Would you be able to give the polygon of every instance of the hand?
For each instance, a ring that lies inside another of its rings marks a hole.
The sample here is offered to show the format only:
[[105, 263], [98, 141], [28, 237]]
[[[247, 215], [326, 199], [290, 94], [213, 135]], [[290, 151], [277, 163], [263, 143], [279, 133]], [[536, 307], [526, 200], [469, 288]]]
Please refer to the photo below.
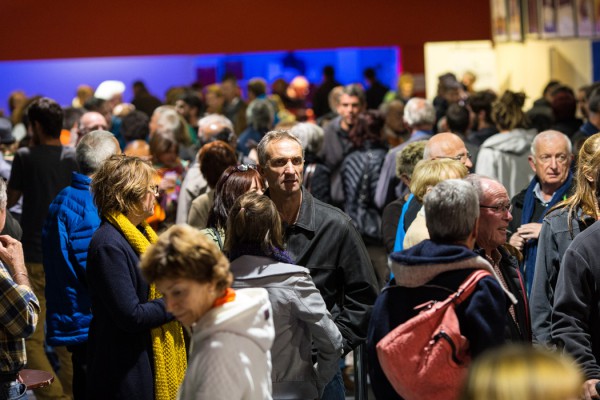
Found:
[[596, 379], [591, 379], [586, 381], [585, 381], [583, 385], [583, 398], [586, 400], [590, 400], [594, 398], [598, 398], [599, 396], [596, 390], [595, 386], [600, 380]]
[[176, 186], [176, 177], [165, 176], [161, 181], [158, 186], [160, 192], [166, 192], [174, 190]]
[[521, 237], [519, 233], [517, 232], [512, 235], [509, 240], [509, 244], [521, 251], [523, 250], [525, 240]]
[[538, 240], [542, 225], [541, 223], [529, 223], [521, 226], [517, 229], [517, 232], [525, 241], [533, 239]]
[[0, 259], [8, 268], [13, 275], [19, 272], [26, 272], [22, 247], [22, 243], [7, 235], [0, 235]]

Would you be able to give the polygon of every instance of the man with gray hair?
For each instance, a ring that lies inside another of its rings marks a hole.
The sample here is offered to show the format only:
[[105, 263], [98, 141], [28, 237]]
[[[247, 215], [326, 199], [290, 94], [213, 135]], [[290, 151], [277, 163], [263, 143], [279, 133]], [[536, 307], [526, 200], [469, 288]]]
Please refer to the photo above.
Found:
[[71, 185], [60, 192], [50, 205], [42, 233], [43, 262], [46, 279], [46, 342], [52, 346], [66, 346], [71, 354], [73, 366], [73, 392], [75, 399], [85, 398], [85, 375], [87, 351], [86, 347], [88, 330], [91, 318], [91, 304], [85, 281], [87, 250], [93, 234], [100, 224], [100, 219], [90, 191], [91, 177], [109, 156], [120, 153], [119, 144], [113, 134], [107, 131], [97, 130], [83, 136], [76, 148], [76, 156], [81, 173], [73, 172]]
[[[424, 198], [426, 224], [431, 238], [403, 251], [392, 253], [390, 257], [392, 271], [394, 276], [389, 285], [379, 296], [375, 304], [369, 326], [367, 343], [369, 374], [376, 399], [401, 399], [385, 376], [377, 356], [376, 345], [387, 334], [419, 313], [420, 307], [428, 302], [443, 301], [461, 285], [475, 270], [482, 269], [492, 274], [480, 279], [472, 295], [464, 300], [456, 310], [461, 332], [469, 341], [469, 356], [476, 357], [486, 350], [504, 344], [504, 336], [499, 334], [505, 327], [507, 301], [513, 300], [512, 296], [504, 291], [489, 263], [473, 250], [480, 225], [480, 206], [476, 189], [463, 180], [450, 179], [437, 184]], [[400, 362], [415, 362], [408, 359]], [[440, 341], [436, 346], [442, 346]]]
[[409, 100], [404, 109], [404, 121], [409, 128], [411, 132], [410, 138], [405, 142], [391, 149], [386, 156], [380, 174], [376, 189], [374, 203], [381, 209], [394, 200], [401, 197], [408, 188], [395, 176], [396, 164], [396, 154], [400, 152], [408, 143], [421, 140], [428, 140], [433, 134], [433, 129], [435, 121], [435, 110], [432, 104], [428, 101], [422, 98], [414, 98]]
[[[8, 235], [0, 235], [0, 297], [0, 354], [2, 354], [2, 361], [0, 365], [0, 399], [27, 399], [25, 384], [20, 381], [18, 375], [19, 371], [24, 368], [27, 362], [24, 339], [30, 336], [34, 331], [36, 327], [40, 310], [39, 302], [32, 289], [29, 281], [21, 243]], [[0, 232], [4, 228], [5, 218], [7, 214], [7, 203], [6, 184], [4, 180], [0, 178]]]
[[509, 223], [508, 230], [509, 243], [521, 251], [524, 257], [521, 267], [525, 280], [528, 297], [531, 292], [533, 283], [539, 238], [545, 213], [556, 204], [566, 199], [570, 193], [573, 182], [571, 164], [573, 158], [570, 139], [560, 131], [549, 130], [540, 133], [534, 137], [531, 147], [531, 153], [528, 158], [529, 164], [535, 175], [527, 187], [511, 199], [513, 220]]

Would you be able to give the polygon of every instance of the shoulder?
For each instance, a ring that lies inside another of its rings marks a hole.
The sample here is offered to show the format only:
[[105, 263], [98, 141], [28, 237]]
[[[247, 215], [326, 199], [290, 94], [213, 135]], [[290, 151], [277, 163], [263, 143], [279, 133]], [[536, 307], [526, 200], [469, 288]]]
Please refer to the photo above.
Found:
[[351, 222], [351, 218], [340, 209], [329, 204], [323, 202], [311, 196], [304, 196], [303, 201], [312, 202], [313, 207], [317, 221], [316, 222], [321, 224], [325, 223], [332, 223], [336, 224], [345, 225]]

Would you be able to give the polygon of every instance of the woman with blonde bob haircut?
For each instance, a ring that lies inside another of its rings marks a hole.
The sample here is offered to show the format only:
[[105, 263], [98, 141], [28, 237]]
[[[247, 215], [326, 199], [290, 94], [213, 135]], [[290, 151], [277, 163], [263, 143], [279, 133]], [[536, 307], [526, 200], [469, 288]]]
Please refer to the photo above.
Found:
[[477, 358], [471, 366], [468, 378], [460, 400], [575, 400], [580, 398], [583, 376], [572, 359], [564, 355], [529, 346], [519, 345], [510, 345], [505, 347], [490, 351]]
[[[273, 362], [272, 379], [274, 399], [313, 399], [320, 398], [326, 385], [339, 369], [338, 363], [342, 353], [342, 336], [334, 322], [319, 291], [312, 280], [308, 269], [296, 265], [283, 250], [282, 224], [276, 206], [268, 197], [250, 191], [238, 198], [229, 213], [225, 245], [231, 260], [231, 269], [235, 278], [234, 287], [264, 287], [267, 291], [272, 305], [276, 335], [272, 350]], [[317, 364], [313, 365], [312, 354], [316, 354]]]
[[185, 345], [181, 327], [166, 310], [165, 303], [154, 286], [146, 283], [138, 267], [139, 258], [157, 238], [155, 233], [145, 221], [154, 211], [155, 198], [158, 194], [157, 174], [149, 163], [138, 158], [124, 155], [115, 155], [106, 160], [92, 179], [91, 188], [102, 222], [94, 234], [89, 246], [86, 271], [93, 315], [90, 325], [88, 344], [88, 373], [87, 394], [89, 399], [130, 398], [149, 400], [174, 398], [185, 373], [186, 363]]
[[[435, 160], [422, 160], [417, 163], [412, 174], [410, 185], [410, 189], [418, 201], [422, 204], [425, 195], [429, 190], [442, 181], [449, 179], [461, 179], [468, 175], [468, 169], [459, 161], [451, 159], [437, 159]], [[430, 237], [426, 225], [424, 209], [423, 206], [409, 227], [406, 233], [403, 244], [403, 249], [407, 249]]]
[[232, 280], [228, 261], [212, 241], [199, 231], [187, 225], [175, 225], [159, 236], [158, 242], [151, 247], [141, 260], [141, 268], [145, 278], [154, 283], [164, 296], [167, 309], [189, 330], [191, 338], [191, 350], [188, 369], [179, 394], [179, 399], [188, 400], [201, 398], [206, 399], [258, 400], [271, 399], [271, 360], [269, 351], [273, 342], [274, 333], [272, 313], [267, 292], [263, 289], [246, 289], [234, 291], [230, 287]]

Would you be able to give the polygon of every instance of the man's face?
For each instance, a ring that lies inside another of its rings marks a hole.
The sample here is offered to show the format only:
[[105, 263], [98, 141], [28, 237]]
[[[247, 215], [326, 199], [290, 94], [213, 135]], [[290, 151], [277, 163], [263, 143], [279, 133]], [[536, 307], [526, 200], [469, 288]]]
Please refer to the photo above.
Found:
[[229, 80], [227, 80], [221, 83], [221, 90], [223, 94], [224, 99], [229, 102], [236, 98], [237, 96], [237, 85], [233, 84], [233, 82]]
[[108, 130], [108, 125], [104, 116], [99, 113], [95, 112], [89, 112], [82, 115], [79, 125], [79, 131], [78, 133], [80, 138], [91, 132], [95, 130]]
[[385, 124], [393, 131], [398, 133], [399, 132], [403, 132], [405, 129], [403, 118], [404, 106], [401, 102], [395, 102], [392, 104], [390, 104], [388, 112], [386, 116]]
[[341, 94], [340, 101], [337, 110], [342, 119], [342, 126], [344, 129], [348, 129], [348, 127], [352, 126], [356, 123], [359, 114], [362, 110], [362, 106], [358, 97], [356, 96], [350, 96], [346, 94]]
[[181, 100], [177, 100], [175, 104], [175, 108], [178, 113], [187, 121], [189, 121], [191, 108], [185, 101]]
[[267, 160], [266, 165], [260, 167], [260, 171], [268, 182], [269, 190], [275, 194], [285, 194], [290, 195], [300, 191], [303, 179], [303, 167], [304, 163], [301, 146], [296, 142], [290, 139], [283, 139], [270, 142], [267, 147]]
[[[479, 246], [483, 248], [496, 248], [506, 242], [508, 224], [512, 219], [512, 215], [509, 210], [511, 204], [506, 190], [503, 185], [495, 181], [483, 179], [482, 188], [484, 194], [480, 206], [480, 219], [479, 228], [476, 241]], [[490, 207], [497, 207], [497, 209], [489, 208]]]
[[572, 157], [568, 149], [567, 142], [561, 137], [553, 136], [546, 139], [538, 140], [536, 151], [536, 157], [530, 156], [529, 161], [531, 167], [538, 177], [542, 186], [546, 185], [555, 186], [557, 188], [565, 182], [567, 178]]
[[430, 153], [431, 159], [442, 159], [446, 158], [458, 160], [465, 165], [470, 171], [473, 166], [469, 153], [463, 141], [458, 137], [452, 134], [446, 133], [441, 133], [432, 137], [430, 145], [431, 147]]

